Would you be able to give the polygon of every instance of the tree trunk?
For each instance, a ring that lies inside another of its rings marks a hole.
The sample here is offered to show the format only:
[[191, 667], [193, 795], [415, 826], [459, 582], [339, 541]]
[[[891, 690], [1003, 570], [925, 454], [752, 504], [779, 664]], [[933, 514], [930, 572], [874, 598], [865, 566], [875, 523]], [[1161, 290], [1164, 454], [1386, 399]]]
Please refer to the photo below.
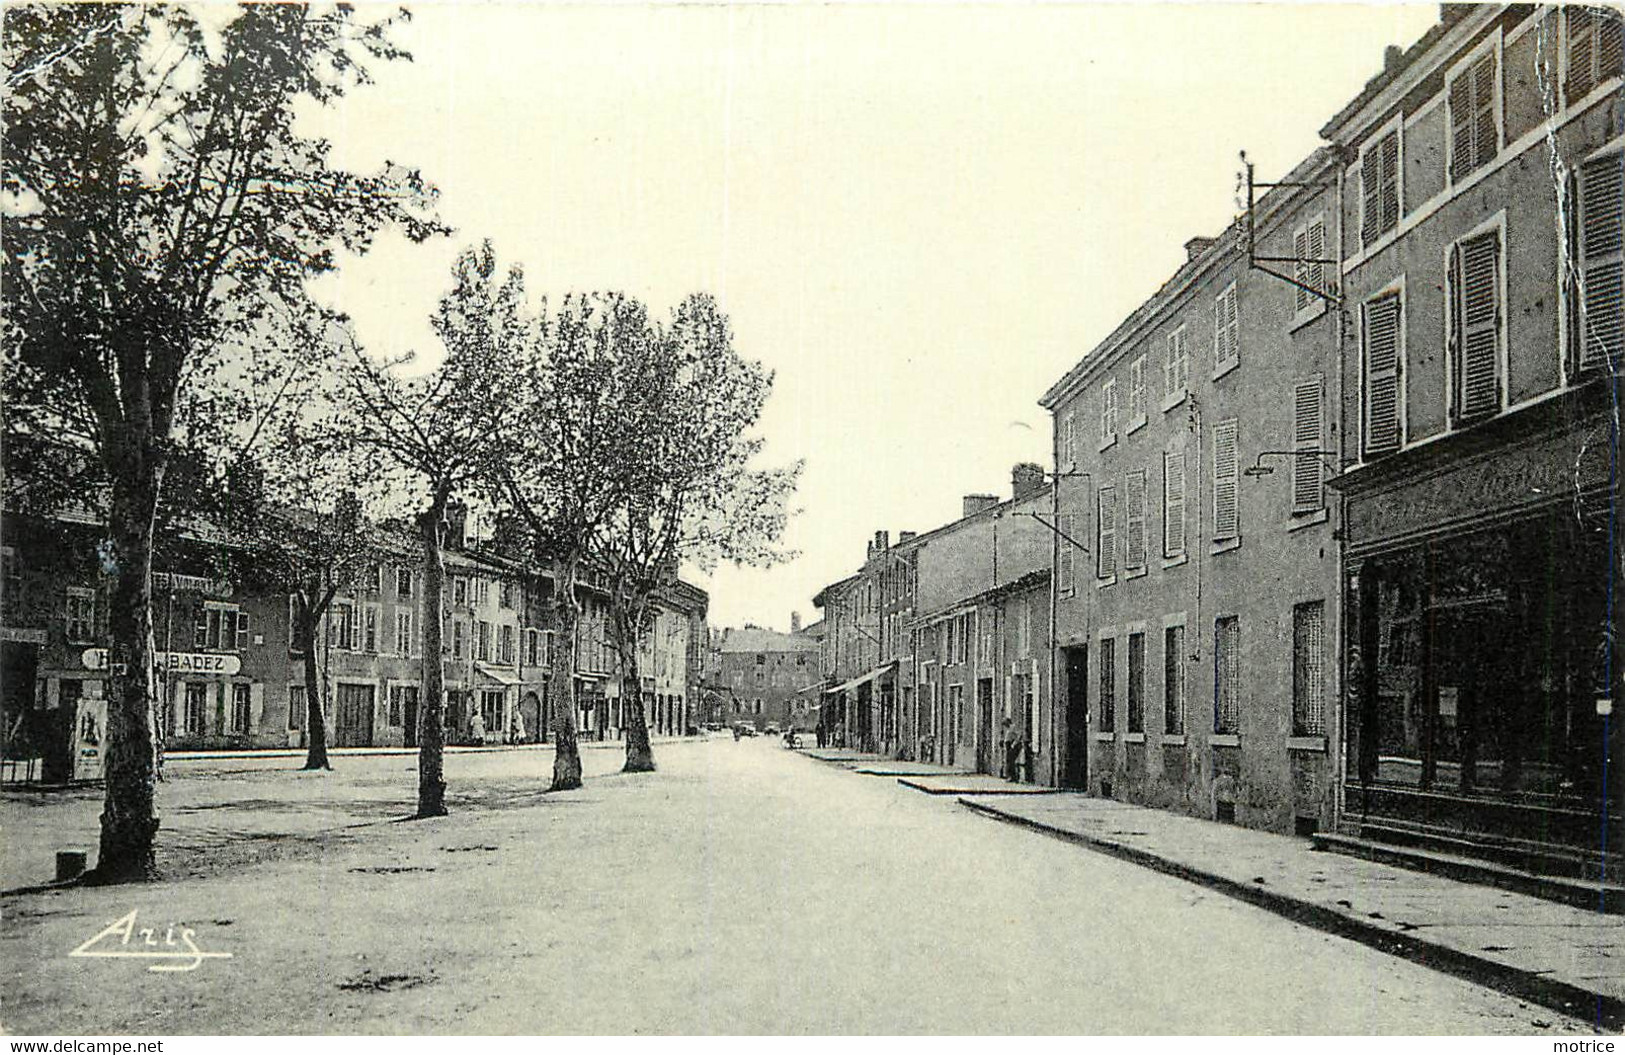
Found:
[[626, 717], [626, 742], [623, 772], [652, 772], [656, 769], [642, 695], [636, 628], [642, 625], [641, 613], [625, 613], [618, 611], [615, 621], [617, 650], [619, 659], [623, 713]]
[[113, 478], [110, 529], [115, 580], [110, 601], [110, 636], [105, 793], [98, 862], [86, 881], [104, 883], [156, 878], [154, 841], [159, 825], [156, 807], [156, 784], [158, 764], [156, 651], [151, 609], [151, 578], [156, 510], [163, 469], [143, 443], [125, 442]]
[[424, 642], [423, 677], [423, 697], [419, 711], [419, 781], [417, 819], [446, 815], [443, 763], [444, 731], [442, 715], [444, 702], [443, 605], [445, 570], [441, 546], [444, 516], [450, 493], [438, 487], [420, 524], [425, 553], [423, 638]]
[[550, 791], [571, 790], [582, 786], [582, 766], [574, 718], [575, 710], [576, 632], [579, 614], [574, 593], [574, 574], [563, 575], [554, 600], [556, 646], [550, 681], [549, 695], [553, 701], [553, 728], [555, 743], [554, 774]]
[[331, 770], [327, 750], [327, 740], [325, 724], [325, 682], [319, 674], [316, 650], [316, 627], [320, 616], [302, 595], [298, 600], [298, 630], [300, 638], [298, 645], [303, 649], [306, 698], [307, 756], [303, 770]]

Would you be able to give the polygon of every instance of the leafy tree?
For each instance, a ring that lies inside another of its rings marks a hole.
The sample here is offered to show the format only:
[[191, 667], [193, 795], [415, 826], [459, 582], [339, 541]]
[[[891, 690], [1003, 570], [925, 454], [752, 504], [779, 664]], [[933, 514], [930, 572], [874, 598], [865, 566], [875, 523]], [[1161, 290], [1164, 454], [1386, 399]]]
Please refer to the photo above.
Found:
[[737, 353], [728, 319], [709, 295], [695, 294], [682, 301], [667, 326], [616, 342], [621, 441], [610, 473], [619, 483], [619, 499], [593, 536], [591, 553], [608, 572], [612, 601], [612, 624], [627, 724], [625, 771], [649, 771], [655, 767], [642, 700], [638, 641], [653, 626], [655, 601], [686, 562], [710, 569], [720, 560], [762, 566], [790, 558], [779, 544], [787, 518], [787, 506], [803, 467], [759, 468], [754, 465], [763, 448], [762, 438], [752, 435], [772, 386], [772, 374]]
[[404, 376], [397, 364], [378, 364], [356, 348], [340, 379], [341, 411], [330, 423], [331, 431], [357, 450], [374, 454], [400, 478], [391, 490], [411, 503], [423, 548], [424, 627], [423, 699], [420, 708], [418, 818], [444, 815], [443, 730], [444, 683], [443, 638], [445, 569], [443, 551], [449, 506], [454, 497], [476, 491], [492, 477], [505, 432], [524, 410], [514, 404], [514, 372], [535, 323], [523, 312], [524, 283], [517, 269], [499, 278], [491, 243], [461, 253], [453, 266], [453, 286], [442, 298], [430, 321], [447, 354], [440, 365], [424, 375]]
[[365, 23], [347, 4], [319, 10], [296, 4], [243, 5], [222, 27], [179, 5], [40, 4], [10, 6], [3, 20], [3, 244], [7, 414], [75, 425], [88, 436], [109, 489], [112, 644], [105, 799], [96, 880], [150, 876], [154, 870], [157, 750], [151, 576], [155, 528], [183, 410], [208, 417], [205, 383], [267, 321], [308, 313], [307, 279], [335, 267], [337, 251], [364, 252], [380, 229], [393, 225], [415, 240], [444, 231], [432, 213], [434, 192], [416, 172], [392, 165], [373, 175], [357, 175], [330, 164], [330, 143], [298, 132], [295, 112], [308, 103], [329, 106], [369, 79], [368, 64], [409, 58], [389, 40], [392, 19]]

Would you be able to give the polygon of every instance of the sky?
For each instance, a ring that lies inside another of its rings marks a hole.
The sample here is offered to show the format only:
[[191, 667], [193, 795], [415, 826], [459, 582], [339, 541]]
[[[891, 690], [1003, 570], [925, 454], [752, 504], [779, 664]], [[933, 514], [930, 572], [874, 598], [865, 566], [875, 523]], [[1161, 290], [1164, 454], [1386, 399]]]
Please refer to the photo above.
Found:
[[806, 462], [785, 542], [796, 558], [768, 570], [725, 567], [694, 578], [709, 590], [712, 625], [788, 627], [792, 610], [811, 623], [818, 589], [857, 570], [874, 531], [928, 530], [957, 518], [965, 493], [1009, 495], [1012, 464], [1049, 461], [1051, 420], [1036, 400], [1180, 266], [1187, 238], [1218, 234], [1236, 214], [1237, 151], [1245, 148], [1262, 181], [1281, 176], [1319, 144], [1318, 129], [1380, 69], [1385, 45], [1411, 45], [1437, 18], [1437, 5], [1210, 4], [685, 6], [492, 4], [418, 5], [398, 38], [415, 59], [376, 70], [376, 82], [310, 123], [334, 141], [339, 162], [368, 171], [387, 159], [418, 167], [442, 191], [441, 214], [457, 234], [419, 246], [393, 235], [316, 286], [318, 295], [350, 313], [360, 340], [376, 355], [439, 354], [427, 321], [458, 250], [488, 236], [505, 262], [522, 263], [533, 295], [623, 289], [663, 315], [689, 291], [712, 291], [732, 318], [738, 350], [773, 370], [776, 384], [761, 423], [766, 463]]

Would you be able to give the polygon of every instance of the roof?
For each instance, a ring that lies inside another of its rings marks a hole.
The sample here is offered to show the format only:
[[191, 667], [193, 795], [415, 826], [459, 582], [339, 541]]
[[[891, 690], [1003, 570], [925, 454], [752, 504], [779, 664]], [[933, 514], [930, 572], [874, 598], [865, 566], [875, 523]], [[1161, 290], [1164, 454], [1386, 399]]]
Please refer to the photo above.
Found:
[[756, 627], [724, 628], [718, 650], [724, 653], [809, 652], [817, 652], [820, 647], [819, 642], [813, 638]]
[[1440, 5], [1440, 20], [1415, 43], [1394, 61], [1386, 62], [1383, 69], [1368, 81], [1361, 91], [1320, 129], [1321, 138], [1335, 141], [1337, 132], [1379, 94], [1398, 79], [1453, 27], [1475, 11], [1481, 5], [1471, 4], [1445, 3]]
[[971, 596], [957, 600], [933, 612], [922, 615], [912, 621], [912, 625], [923, 625], [934, 621], [949, 613], [960, 611], [971, 606], [996, 602], [1006, 597], [1040, 588], [1046, 585], [1050, 578], [1050, 568], [1040, 568], [1026, 573], [1015, 579], [998, 585]]

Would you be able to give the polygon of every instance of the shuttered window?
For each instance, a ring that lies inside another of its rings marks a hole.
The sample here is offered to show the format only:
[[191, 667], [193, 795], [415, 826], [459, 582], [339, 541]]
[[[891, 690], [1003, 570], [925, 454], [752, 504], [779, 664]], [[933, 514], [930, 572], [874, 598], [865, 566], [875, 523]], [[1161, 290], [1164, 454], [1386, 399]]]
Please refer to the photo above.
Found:
[[1097, 497], [1097, 577], [1104, 579], [1115, 576], [1117, 563], [1116, 544], [1116, 487], [1108, 485], [1098, 489]]
[[1292, 509], [1294, 513], [1307, 513], [1320, 510], [1323, 506], [1323, 461], [1320, 453], [1323, 431], [1323, 387], [1321, 375], [1315, 376], [1294, 384], [1294, 406], [1293, 449], [1295, 453], [1292, 464]]
[[1183, 452], [1165, 452], [1163, 472], [1163, 556], [1169, 558], [1178, 558], [1186, 553], [1185, 479], [1185, 460]]
[[1128, 634], [1127, 643], [1127, 732], [1144, 734], [1145, 640], [1143, 631]]
[[1059, 548], [1058, 571], [1058, 588], [1063, 595], [1071, 595], [1075, 589], [1075, 556], [1077, 547], [1072, 540], [1076, 538], [1075, 524], [1076, 514], [1064, 513], [1057, 517], [1057, 526], [1061, 536], [1057, 541]]
[[1625, 226], [1622, 222], [1622, 193], [1625, 189], [1625, 153], [1613, 153], [1584, 163], [1578, 175], [1578, 217], [1580, 264], [1576, 345], [1579, 369], [1584, 370], [1618, 362], [1625, 347], [1625, 258], [1621, 258], [1625, 242]]
[[1452, 414], [1458, 424], [1497, 412], [1501, 406], [1499, 273], [1501, 248], [1499, 232], [1490, 231], [1459, 242], [1451, 251], [1449, 304], [1451, 331], [1452, 379]]
[[1364, 374], [1363, 423], [1363, 452], [1367, 459], [1398, 450], [1404, 440], [1400, 411], [1402, 361], [1401, 348], [1401, 298], [1399, 292], [1385, 293], [1365, 303], [1363, 313]]
[[1620, 76], [1625, 58], [1625, 22], [1618, 12], [1578, 5], [1564, 8], [1567, 51], [1565, 90], [1567, 102], [1571, 105], [1584, 98], [1599, 85]]
[[1184, 733], [1185, 690], [1184, 681], [1184, 625], [1167, 626], [1164, 631], [1164, 734], [1169, 735], [1180, 735]]
[[1189, 369], [1187, 336], [1185, 327], [1181, 326], [1167, 335], [1164, 362], [1164, 393], [1165, 401], [1174, 402], [1188, 391], [1189, 377]]
[[1127, 569], [1136, 570], [1145, 568], [1147, 556], [1147, 475], [1145, 470], [1136, 470], [1127, 474], [1125, 485], [1126, 498], [1125, 527], [1126, 532], [1124, 562]]
[[1239, 321], [1236, 284], [1232, 282], [1215, 300], [1215, 336], [1214, 347], [1215, 371], [1219, 370], [1239, 360]]
[[1104, 732], [1115, 732], [1115, 639], [1107, 637], [1099, 640], [1099, 731]]
[[1500, 122], [1496, 98], [1497, 54], [1492, 48], [1456, 75], [1449, 85], [1448, 98], [1451, 133], [1451, 151], [1450, 172], [1452, 181], [1460, 180], [1492, 160], [1500, 149]]
[[1326, 231], [1323, 217], [1317, 218], [1294, 232], [1295, 278], [1299, 284], [1295, 289], [1295, 312], [1302, 313], [1320, 304], [1320, 298], [1310, 291], [1328, 291], [1327, 265], [1321, 262], [1326, 259]]
[[1293, 608], [1293, 734], [1299, 736], [1320, 736], [1325, 734], [1325, 704], [1326, 694], [1324, 660], [1324, 601], [1316, 601], [1297, 605]]
[[1362, 246], [1369, 246], [1385, 233], [1397, 227], [1400, 214], [1400, 144], [1399, 133], [1396, 129], [1368, 146], [1361, 160], [1362, 211], [1361, 218]]
[[1142, 355], [1133, 360], [1130, 365], [1129, 380], [1128, 410], [1130, 429], [1143, 422], [1146, 416], [1145, 399], [1145, 375], [1146, 357]]
[[1238, 616], [1218, 618], [1215, 623], [1215, 675], [1214, 730], [1216, 734], [1234, 734], [1238, 732], [1239, 655], [1240, 637]]
[[1061, 461], [1063, 465], [1070, 468], [1077, 463], [1076, 412], [1069, 412], [1061, 419], [1062, 425], [1061, 450]]
[[1216, 424], [1213, 431], [1212, 476], [1214, 521], [1213, 539], [1219, 541], [1235, 538], [1239, 535], [1238, 480], [1239, 457], [1238, 446], [1238, 424], [1234, 419]]
[[1102, 442], [1108, 442], [1116, 437], [1118, 422], [1118, 401], [1116, 379], [1103, 382], [1101, 393], [1101, 417], [1100, 421]]

